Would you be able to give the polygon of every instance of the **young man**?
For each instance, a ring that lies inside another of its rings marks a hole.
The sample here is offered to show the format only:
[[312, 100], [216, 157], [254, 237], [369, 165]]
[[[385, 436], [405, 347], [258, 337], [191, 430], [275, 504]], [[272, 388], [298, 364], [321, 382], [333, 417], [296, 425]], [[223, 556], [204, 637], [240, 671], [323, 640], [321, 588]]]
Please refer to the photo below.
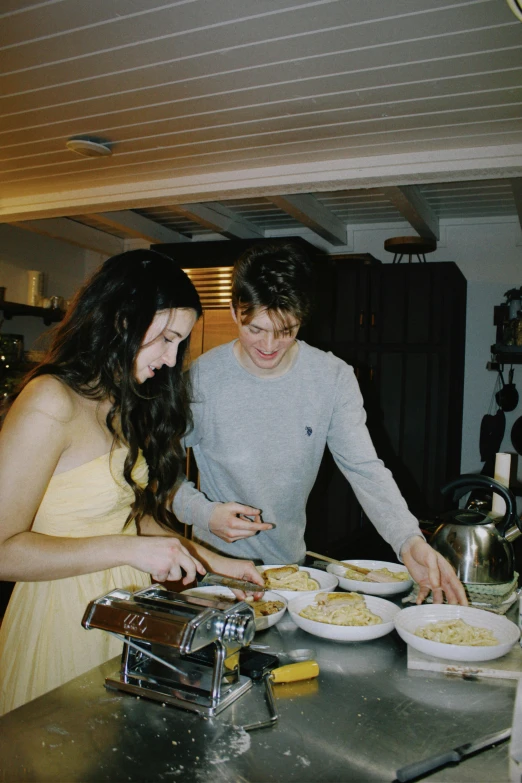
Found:
[[285, 244], [254, 245], [234, 264], [231, 311], [238, 328], [238, 340], [218, 347], [201, 356], [192, 367], [194, 427], [185, 444], [192, 447], [199, 470], [201, 493], [189, 482], [184, 482], [175, 496], [173, 510], [180, 521], [194, 525], [195, 538], [228, 555], [262, 560], [265, 564], [301, 563], [305, 556], [306, 503], [318, 473], [326, 444], [339, 468], [350, 483], [367, 516], [421, 586], [419, 602], [432, 591], [434, 602], [442, 602], [444, 592], [449, 603], [467, 603], [464, 590], [451, 566], [426, 543], [391, 474], [377, 456], [367, 429], [362, 398], [352, 368], [340, 359], [297, 340], [298, 329], [310, 315], [314, 289], [313, 264], [300, 246], [289, 242]]

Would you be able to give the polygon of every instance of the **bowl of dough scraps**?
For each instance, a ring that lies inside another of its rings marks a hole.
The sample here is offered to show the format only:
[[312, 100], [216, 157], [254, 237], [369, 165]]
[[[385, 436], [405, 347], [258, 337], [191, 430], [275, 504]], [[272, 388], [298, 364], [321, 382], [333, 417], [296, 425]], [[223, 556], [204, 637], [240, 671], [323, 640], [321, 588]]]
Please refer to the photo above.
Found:
[[267, 589], [275, 592], [289, 600], [302, 593], [314, 594], [322, 590], [333, 591], [338, 585], [339, 580], [335, 575], [319, 569], [292, 564], [290, 565], [270, 565], [258, 566], [257, 569], [263, 577]]
[[390, 601], [374, 596], [364, 596], [358, 593], [320, 592], [313, 596], [305, 595], [292, 599], [288, 605], [288, 611], [296, 625], [307, 632], [320, 637], [343, 642], [364, 641], [381, 637], [391, 632], [394, 627], [394, 619], [400, 608]]
[[346, 563], [346, 567], [330, 563], [327, 567], [327, 571], [339, 578], [339, 585], [343, 590], [360, 592], [371, 595], [378, 595], [382, 596], [399, 594], [412, 588], [413, 581], [405, 566], [397, 563], [375, 560], [348, 559], [340, 562]]
[[471, 607], [441, 604], [424, 604], [403, 609], [396, 615], [395, 624], [397, 632], [406, 643], [416, 650], [427, 655], [446, 659], [471, 662], [492, 660], [501, 657], [509, 652], [520, 636], [519, 627], [504, 616], [495, 614], [482, 609]]
[[[253, 608], [254, 612], [256, 631], [264, 630], [278, 623], [282, 618], [287, 608], [287, 601], [283, 596], [271, 591], [266, 591], [263, 595], [262, 599], [255, 600], [249, 595], [245, 601]], [[194, 587], [184, 591], [183, 594], [204, 599], [221, 599], [226, 602], [231, 604], [240, 602], [229, 588], [217, 586]]]

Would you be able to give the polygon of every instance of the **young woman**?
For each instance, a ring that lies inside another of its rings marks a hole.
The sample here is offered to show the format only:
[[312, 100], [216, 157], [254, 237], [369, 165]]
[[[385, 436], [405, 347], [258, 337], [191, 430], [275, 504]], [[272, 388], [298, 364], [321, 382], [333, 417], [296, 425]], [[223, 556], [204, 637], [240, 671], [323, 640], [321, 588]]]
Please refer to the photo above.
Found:
[[153, 581], [180, 580], [187, 584], [207, 568], [260, 583], [261, 579], [251, 562], [227, 558], [175, 536], [171, 509], [180, 465], [180, 438], [190, 426], [189, 397], [183, 370], [190, 332], [202, 310], [195, 287], [174, 261], [154, 251], [136, 250], [110, 258], [78, 293], [66, 317], [57, 329], [46, 360], [30, 374], [7, 413], [0, 436], [0, 579], [17, 582], [0, 631], [0, 714], [38, 696], [119, 653], [122, 645], [104, 632], [83, 630], [80, 622], [89, 601], [117, 587], [135, 590]]

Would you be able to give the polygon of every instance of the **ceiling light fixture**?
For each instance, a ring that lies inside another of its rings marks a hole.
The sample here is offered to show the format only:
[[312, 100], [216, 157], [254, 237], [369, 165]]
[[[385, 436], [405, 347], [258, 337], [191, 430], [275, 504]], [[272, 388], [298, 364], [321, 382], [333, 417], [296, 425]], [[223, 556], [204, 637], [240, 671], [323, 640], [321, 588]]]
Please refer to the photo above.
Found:
[[522, 0], [507, 0], [508, 5], [513, 13], [519, 21], [522, 21]]
[[66, 143], [66, 148], [80, 155], [88, 157], [100, 157], [112, 155], [112, 148], [106, 143], [92, 139], [84, 138], [71, 138]]

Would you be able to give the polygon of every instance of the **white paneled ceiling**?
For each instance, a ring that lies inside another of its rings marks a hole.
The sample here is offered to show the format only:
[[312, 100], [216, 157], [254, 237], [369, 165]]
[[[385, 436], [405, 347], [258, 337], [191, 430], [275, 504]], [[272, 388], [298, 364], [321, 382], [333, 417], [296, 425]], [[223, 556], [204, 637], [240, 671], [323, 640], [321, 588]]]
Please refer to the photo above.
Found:
[[[114, 252], [115, 240], [180, 241], [210, 237], [251, 238], [302, 231], [304, 226], [332, 247], [345, 245], [349, 225], [409, 222], [414, 233], [437, 238], [441, 219], [522, 216], [522, 24], [504, 0], [88, 0], [2, 0], [0, 7], [0, 220], [106, 252]], [[99, 159], [80, 157], [64, 146], [71, 137], [89, 138], [108, 144], [113, 154]]]

